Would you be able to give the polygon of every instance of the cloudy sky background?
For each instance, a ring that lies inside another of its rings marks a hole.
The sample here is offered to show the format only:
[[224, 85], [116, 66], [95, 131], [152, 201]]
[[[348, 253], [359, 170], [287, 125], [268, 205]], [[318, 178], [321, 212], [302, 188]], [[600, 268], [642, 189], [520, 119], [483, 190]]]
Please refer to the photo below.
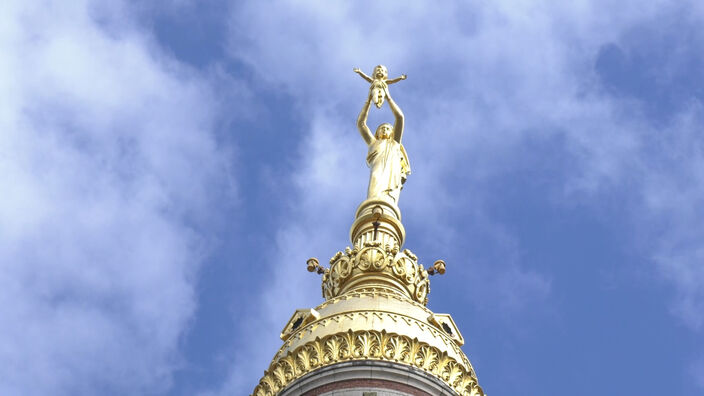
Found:
[[[304, 271], [307, 257], [326, 259], [349, 244], [348, 229], [367, 184], [366, 148], [354, 125], [369, 85], [351, 71], [384, 63], [393, 77], [405, 72], [410, 78], [390, 88], [406, 116], [405, 144], [414, 169], [400, 199], [410, 247], [426, 265], [441, 257], [448, 262], [448, 274], [431, 279], [430, 309], [451, 313], [468, 341], [464, 348], [489, 395], [702, 394], [704, 390], [704, 6], [698, 1], [582, 1], [562, 3], [542, 1], [396, 2], [212, 1], [134, 2], [83, 2], [4, 1], [0, 7], [0, 174], [3, 181], [0, 209], [0, 395], [246, 395], [252, 390], [281, 343], [277, 335], [294, 309], [320, 304], [319, 278]], [[369, 117], [373, 125], [392, 119], [386, 106]]]

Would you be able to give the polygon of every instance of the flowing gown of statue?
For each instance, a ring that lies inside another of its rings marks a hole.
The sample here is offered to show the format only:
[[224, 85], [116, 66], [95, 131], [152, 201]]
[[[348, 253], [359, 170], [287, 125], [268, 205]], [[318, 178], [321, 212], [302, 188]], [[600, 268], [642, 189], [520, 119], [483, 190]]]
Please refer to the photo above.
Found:
[[388, 200], [389, 196], [397, 205], [402, 185], [408, 172], [407, 159], [401, 145], [393, 139], [375, 139], [373, 143], [369, 145], [369, 149], [367, 157], [367, 163], [370, 168], [370, 179], [368, 189], [368, 199], [375, 198]]

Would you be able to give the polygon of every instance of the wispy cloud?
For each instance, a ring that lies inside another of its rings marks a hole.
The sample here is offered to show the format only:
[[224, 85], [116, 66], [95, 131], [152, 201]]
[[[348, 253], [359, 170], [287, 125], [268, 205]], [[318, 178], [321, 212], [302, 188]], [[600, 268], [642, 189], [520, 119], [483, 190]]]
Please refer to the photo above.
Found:
[[690, 366], [690, 375], [694, 378], [695, 385], [701, 389], [704, 389], [704, 360], [699, 360]]
[[701, 104], [696, 104], [676, 118], [675, 122], [667, 129], [659, 131], [657, 147], [642, 159], [646, 162], [644, 174], [644, 205], [647, 215], [639, 221], [642, 238], [654, 241], [654, 249], [653, 258], [661, 275], [676, 286], [675, 299], [672, 305], [674, 313], [695, 329], [701, 329], [704, 324], [704, 259], [704, 247], [701, 243], [704, 239], [704, 139], [701, 135], [701, 127], [704, 114]]
[[168, 388], [172, 370], [179, 364], [178, 341], [195, 306], [193, 276], [205, 252], [206, 236], [198, 229], [211, 220], [205, 208], [212, 203], [209, 192], [229, 190], [218, 175], [226, 172], [226, 160], [211, 136], [214, 104], [208, 87], [197, 75], [166, 57], [148, 37], [130, 23], [130, 16], [120, 2], [109, 6], [86, 1], [57, 4], [4, 1], [0, 18], [0, 86], [4, 95], [0, 102], [0, 174], [5, 186], [0, 201], [0, 319], [3, 329], [0, 335], [0, 393], [8, 395], [119, 394], [150, 393]]
[[323, 112], [314, 110], [315, 115], [310, 126], [311, 133], [304, 137], [297, 151], [301, 167], [291, 172], [293, 191], [277, 191], [277, 195], [288, 196], [287, 222], [277, 230], [273, 230], [271, 251], [266, 256], [267, 261], [261, 269], [261, 275], [266, 280], [255, 296], [245, 315], [247, 319], [239, 330], [241, 335], [236, 348], [238, 353], [233, 360], [237, 369], [220, 389], [212, 392], [223, 394], [250, 392], [280, 344], [279, 332], [295, 309], [315, 306], [322, 302], [319, 276], [306, 271], [306, 259], [316, 256], [323, 263], [338, 250], [342, 250], [346, 245], [347, 233], [356, 206], [364, 197], [364, 169], [360, 162], [351, 160], [347, 147], [356, 145], [363, 146], [355, 132], [346, 136], [331, 132], [345, 128], [338, 119], [330, 117]]
[[[231, 56], [250, 65], [263, 82], [275, 85], [287, 91], [312, 125], [300, 149], [302, 153], [296, 169], [298, 204], [281, 228], [271, 266], [277, 277], [261, 301], [261, 315], [270, 323], [284, 319], [280, 301], [311, 301], [313, 295], [290, 287], [301, 284], [303, 259], [321, 248], [339, 250], [324, 230], [347, 229], [350, 220], [336, 213], [362, 199], [349, 188], [347, 176], [364, 179], [366, 174], [346, 163], [362, 163], [362, 156], [351, 158], [351, 153], [364, 151], [363, 145], [354, 142], [354, 118], [366, 91], [363, 83], [351, 71], [352, 66], [369, 68], [380, 62], [388, 65], [392, 74], [407, 72], [410, 79], [392, 87], [407, 115], [406, 143], [415, 171], [406, 188], [430, 193], [432, 197], [404, 192], [401, 201], [406, 219], [423, 218], [422, 228], [407, 220], [417, 232], [426, 232], [451, 255], [462, 245], [456, 230], [479, 235], [481, 226], [491, 231], [494, 245], [505, 246], [502, 257], [477, 259], [473, 270], [492, 281], [466, 297], [480, 306], [501, 299], [507, 312], [525, 309], [527, 302], [544, 300], [550, 293], [550, 276], [530, 269], [520, 259], [520, 249], [512, 235], [493, 219], [480, 216], [492, 199], [483, 189], [489, 181], [519, 166], [515, 160], [527, 141], [556, 139], [573, 161], [563, 173], [555, 172], [550, 192], [566, 204], [593, 204], [623, 185], [633, 186], [628, 199], [643, 203], [657, 200], [652, 175], [660, 173], [648, 162], [648, 149], [656, 129], [631, 100], [605, 91], [594, 65], [604, 45], [620, 41], [631, 28], [654, 19], [672, 7], [668, 2], [581, 2], [562, 6], [547, 2], [456, 3], [440, 7], [404, 3], [326, 4], [279, 1], [265, 4], [243, 3], [233, 11]], [[686, 261], [676, 260], [669, 252], [682, 245], [682, 231], [691, 228], [683, 208], [694, 207], [702, 196], [699, 191], [674, 186], [671, 193], [657, 194], [668, 209], [658, 215], [678, 225], [664, 231], [670, 244], [653, 246], [640, 252], [645, 257], [658, 257], [658, 268], [668, 274], [687, 311], [702, 305], [702, 280], [692, 263], [700, 260], [694, 243], [685, 248]], [[319, 131], [320, 109], [333, 109], [347, 118], [328, 123], [324, 135]], [[688, 155], [686, 162], [664, 170], [664, 178], [695, 166]], [[474, 225], [460, 224], [458, 218], [474, 217], [480, 220]], [[671, 133], [680, 136], [690, 130], [673, 124]], [[240, 392], [251, 390], [251, 384], [229, 384]], [[268, 361], [272, 353], [263, 350], [256, 360]], [[345, 150], [336, 145], [338, 141], [350, 142]], [[687, 201], [676, 205], [675, 196]], [[355, 186], [363, 192], [363, 182]]]

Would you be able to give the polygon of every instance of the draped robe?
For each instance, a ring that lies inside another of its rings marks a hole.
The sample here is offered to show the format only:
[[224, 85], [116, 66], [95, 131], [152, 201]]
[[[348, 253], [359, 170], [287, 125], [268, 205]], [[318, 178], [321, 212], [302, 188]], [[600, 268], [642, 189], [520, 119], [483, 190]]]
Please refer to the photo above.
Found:
[[401, 188], [406, 179], [406, 175], [411, 172], [408, 164], [408, 160], [402, 145], [393, 139], [389, 138], [385, 139], [380, 138], [373, 141], [369, 146], [367, 158], [367, 163], [370, 169], [370, 179], [368, 189], [368, 199], [375, 198], [388, 200], [389, 196], [396, 205], [398, 202]]

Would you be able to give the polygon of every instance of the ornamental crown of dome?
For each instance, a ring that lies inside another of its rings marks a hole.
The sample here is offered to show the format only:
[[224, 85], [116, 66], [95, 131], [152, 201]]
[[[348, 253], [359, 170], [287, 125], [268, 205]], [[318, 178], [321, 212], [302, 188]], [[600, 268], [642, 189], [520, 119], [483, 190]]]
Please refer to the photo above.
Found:
[[399, 250], [405, 235], [398, 209], [387, 202], [378, 200], [367, 200], [361, 204], [357, 212], [357, 217], [351, 229], [351, 238], [354, 248], [347, 247], [344, 252], [338, 251], [329, 261], [329, 268], [323, 268], [315, 257], [308, 260], [308, 271], [322, 274], [322, 293], [324, 298], [331, 299], [349, 291], [377, 287], [384, 287], [394, 289], [416, 302], [426, 305], [428, 301], [427, 296], [430, 290], [429, 275], [445, 273], [445, 262], [437, 259], [432, 267], [427, 269], [418, 262], [418, 257], [408, 249]]
[[346, 248], [344, 253], [339, 251], [330, 261], [330, 266], [324, 273], [322, 279], [322, 293], [327, 300], [351, 291], [373, 287], [389, 287], [400, 291], [409, 298], [423, 305], [427, 305], [427, 295], [429, 291], [429, 273], [422, 265], [418, 264], [418, 259], [408, 248], [400, 252], [398, 245], [383, 245], [380, 241], [362, 242], [362, 247]]

